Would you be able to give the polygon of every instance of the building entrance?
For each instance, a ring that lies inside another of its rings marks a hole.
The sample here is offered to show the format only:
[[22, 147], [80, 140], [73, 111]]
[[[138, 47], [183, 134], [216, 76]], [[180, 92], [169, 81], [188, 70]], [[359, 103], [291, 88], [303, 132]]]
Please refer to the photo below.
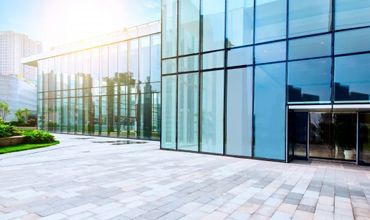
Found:
[[357, 119], [357, 113], [342, 113], [314, 112], [289, 112], [289, 159], [306, 159], [315, 158], [337, 160], [351, 161], [355, 162], [357, 158], [357, 128], [358, 124]]

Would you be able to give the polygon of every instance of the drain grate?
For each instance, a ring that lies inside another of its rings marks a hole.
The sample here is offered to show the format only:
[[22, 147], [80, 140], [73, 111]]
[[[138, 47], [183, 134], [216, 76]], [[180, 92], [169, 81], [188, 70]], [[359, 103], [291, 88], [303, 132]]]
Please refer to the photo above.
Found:
[[79, 140], [89, 140], [94, 138], [88, 137], [77, 137], [79, 138], [74, 138], [72, 139]]
[[100, 144], [106, 143], [114, 145], [122, 145], [137, 144], [144, 144], [148, 142], [140, 141], [135, 141], [125, 140], [121, 140], [119, 141], [92, 141], [92, 143], [102, 143]]

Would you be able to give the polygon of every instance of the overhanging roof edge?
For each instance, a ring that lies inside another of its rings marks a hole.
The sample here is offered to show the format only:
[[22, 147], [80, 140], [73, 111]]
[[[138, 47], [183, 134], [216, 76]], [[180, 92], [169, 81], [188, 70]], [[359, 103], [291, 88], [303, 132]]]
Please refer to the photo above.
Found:
[[22, 58], [21, 62], [27, 65], [37, 67], [37, 61], [49, 58], [80, 51], [111, 44], [132, 39], [154, 34], [161, 33], [161, 26], [160, 21], [153, 22], [129, 28], [124, 31], [120, 32], [114, 32], [115, 35], [112, 35], [112, 33], [107, 33], [109, 34], [96, 38], [90, 39], [72, 44], [56, 48], [56, 49], [37, 54], [27, 57]]

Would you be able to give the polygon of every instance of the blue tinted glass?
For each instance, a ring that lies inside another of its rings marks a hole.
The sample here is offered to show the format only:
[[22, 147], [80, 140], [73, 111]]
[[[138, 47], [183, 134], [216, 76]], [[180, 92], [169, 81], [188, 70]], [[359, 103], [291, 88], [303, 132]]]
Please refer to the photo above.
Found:
[[290, 40], [289, 43], [289, 59], [294, 59], [311, 58], [323, 56], [330, 56], [331, 54], [331, 35], [329, 34], [327, 35], [323, 35], [312, 37], [305, 38], [301, 38], [294, 40]]
[[228, 71], [227, 76], [228, 77], [227, 84], [227, 133], [226, 154], [230, 155], [247, 156], [251, 156], [252, 134], [252, 121], [253, 115], [252, 111], [253, 107], [253, 70], [252, 66], [247, 68], [233, 69]]
[[336, 29], [341, 29], [357, 27], [366, 26], [370, 25], [370, 1], [368, 0], [336, 0], [335, 3], [335, 10], [336, 12], [335, 17], [335, 21]]
[[270, 62], [281, 61], [286, 59], [286, 43], [284, 40], [283, 42], [279, 42], [275, 43], [267, 44], [260, 45], [255, 47], [255, 57], [256, 63], [265, 63]]
[[224, 71], [222, 70], [220, 71], [216, 71], [206, 72], [202, 73], [202, 86], [201, 101], [202, 99], [201, 108], [201, 152], [219, 153], [223, 153], [223, 130], [224, 126], [223, 119], [224, 115], [223, 111], [224, 99]]
[[163, 0], [162, 3], [162, 36], [162, 58], [164, 58], [176, 56], [177, 30], [177, 0]]
[[289, 102], [292, 103], [310, 102], [311, 103], [323, 103], [330, 102], [331, 92], [331, 58], [323, 58], [325, 59], [306, 60], [302, 61], [290, 62], [288, 64], [288, 80]]
[[305, 35], [313, 34], [323, 32], [327, 32], [331, 30], [331, 0], [311, 0], [307, 1], [297, 0], [289, 0], [289, 36], [291, 37]]
[[228, 61], [228, 65], [229, 67], [232, 66], [244, 65], [253, 64], [253, 47], [243, 47], [245, 48], [240, 48], [232, 49], [228, 51], [228, 58], [227, 56]]
[[228, 0], [227, 3], [228, 12], [227, 13], [227, 31], [228, 47], [232, 47], [246, 45], [253, 43], [253, 23], [254, 11], [254, 0]]
[[286, 37], [286, 18], [287, 14], [286, 8], [287, 8], [286, 4], [286, 0], [256, 0], [256, 24], [255, 22], [256, 28], [256, 43], [275, 40], [282, 39]]
[[162, 77], [162, 119], [161, 142], [161, 147], [163, 148], [176, 149], [176, 76], [168, 76], [166, 77]]
[[337, 57], [335, 60], [335, 101], [359, 101], [370, 102], [370, 54], [362, 54], [364, 55], [347, 56], [341, 57]]
[[202, 69], [207, 69], [220, 68], [224, 67], [224, 51], [218, 51], [220, 52], [216, 52], [203, 54], [202, 59]]
[[285, 160], [285, 89], [285, 63], [278, 63], [280, 64], [261, 65], [255, 67], [255, 81], [254, 104], [255, 130], [255, 157], [264, 158], [281, 160]]
[[178, 148], [183, 150], [198, 151], [198, 120], [199, 114], [198, 107], [199, 99], [198, 101], [199, 93], [199, 83], [198, 85], [199, 77], [199, 73], [192, 73], [190, 74], [182, 74], [178, 76], [178, 87], [179, 85], [178, 92]]
[[370, 49], [370, 28], [366, 28], [364, 29], [352, 30], [348, 31], [344, 31], [335, 33], [335, 54], [353, 53], [356, 52], [369, 51]]
[[189, 54], [194, 53], [199, 51], [199, 14], [200, 0], [179, 0], [179, 39], [179, 55]]
[[162, 63], [162, 73], [163, 75], [166, 74], [176, 73], [176, 59], [166, 59], [168, 60], [163, 60]]
[[199, 56], [197, 55], [193, 56], [191, 56], [183, 57], [179, 58], [179, 72], [183, 72], [192, 71], [198, 70], [199, 62]]
[[202, 50], [207, 51], [219, 49], [224, 48], [225, 32], [224, 34], [225, 14], [225, 0], [202, 0], [202, 13], [203, 23], [202, 21], [203, 29], [203, 46]]

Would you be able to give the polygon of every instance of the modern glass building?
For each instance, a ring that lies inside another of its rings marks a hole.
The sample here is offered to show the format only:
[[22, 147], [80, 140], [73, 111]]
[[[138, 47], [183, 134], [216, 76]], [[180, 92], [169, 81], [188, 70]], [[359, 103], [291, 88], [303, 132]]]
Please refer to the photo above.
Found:
[[38, 67], [38, 125], [40, 129], [60, 133], [81, 134], [142, 139], [160, 140], [160, 56], [161, 52], [160, 43], [160, 22], [155, 22], [119, 32], [110, 34], [91, 41], [83, 41], [73, 45], [69, 45], [58, 48], [46, 53], [26, 58], [23, 62]]
[[282, 161], [288, 161], [298, 158], [305, 159], [316, 158], [347, 161], [370, 164], [370, 1], [364, 0], [162, 0], [162, 115], [161, 148], [166, 149]]

